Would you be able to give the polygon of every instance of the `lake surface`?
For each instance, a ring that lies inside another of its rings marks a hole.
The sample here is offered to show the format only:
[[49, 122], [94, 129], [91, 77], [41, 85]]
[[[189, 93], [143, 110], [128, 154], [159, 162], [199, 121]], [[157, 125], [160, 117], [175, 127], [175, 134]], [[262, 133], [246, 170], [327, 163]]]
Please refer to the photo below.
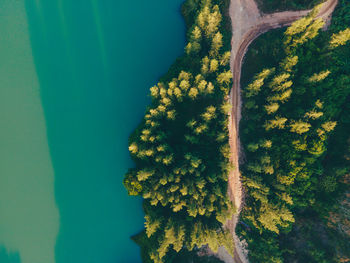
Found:
[[128, 136], [139, 122], [149, 101], [148, 94], [149, 89], [183, 51], [185, 32], [185, 26], [179, 11], [182, 0], [139, 0], [131, 1], [108, 0], [0, 0], [0, 263], [141, 263], [139, 248], [130, 240], [130, 236], [139, 232], [143, 227], [143, 216], [140, 199], [128, 196], [122, 184], [123, 175], [132, 164], [127, 149]]

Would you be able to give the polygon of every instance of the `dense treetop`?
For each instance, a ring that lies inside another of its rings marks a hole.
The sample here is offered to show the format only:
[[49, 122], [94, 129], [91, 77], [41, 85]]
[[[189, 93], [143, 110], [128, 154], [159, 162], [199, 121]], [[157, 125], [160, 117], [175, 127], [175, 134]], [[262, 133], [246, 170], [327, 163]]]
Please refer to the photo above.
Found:
[[230, 148], [228, 142], [228, 113], [231, 108], [227, 101], [227, 96], [232, 84], [232, 74], [229, 67], [230, 56], [229, 45], [230, 33], [226, 26], [226, 19], [223, 15], [228, 3], [224, 1], [190, 0], [184, 4], [183, 10], [188, 24], [188, 42], [185, 48], [185, 55], [180, 58], [161, 81], [151, 89], [152, 104], [147, 110], [142, 122], [130, 138], [129, 150], [137, 166], [129, 170], [125, 177], [124, 184], [131, 195], [141, 195], [144, 199], [146, 236], [143, 242], [148, 244], [143, 255], [144, 261], [155, 262], [170, 262], [170, 256], [173, 251], [178, 252], [185, 248], [190, 251], [208, 245], [215, 253], [222, 244], [232, 255], [233, 251], [233, 239], [229, 232], [221, 227], [230, 218], [235, 210], [227, 196], [227, 178], [230, 168]]
[[[325, 32], [319, 30], [325, 25], [322, 20], [316, 18], [318, 7], [306, 17], [297, 21], [283, 33], [283, 37], [279, 34], [271, 34], [263, 53], [269, 54], [274, 53], [278, 55], [270, 65], [255, 76], [251, 82], [243, 88], [243, 117], [240, 131], [245, 154], [245, 163], [241, 168], [244, 185], [247, 191], [246, 202], [241, 218], [249, 227], [240, 226], [240, 234], [249, 244], [250, 258], [252, 262], [308, 262], [339, 262], [339, 255], [347, 250], [338, 246], [334, 240], [347, 240], [345, 236], [328, 242], [328, 246], [317, 245], [309, 235], [313, 231], [328, 228], [317, 222], [326, 220], [328, 213], [339, 213], [339, 202], [325, 202], [323, 197], [331, 193], [344, 203], [345, 177], [350, 170], [350, 166], [342, 156], [347, 152], [345, 148], [340, 155], [343, 161], [339, 164], [326, 162], [334, 152], [329, 144], [333, 135], [345, 130], [349, 131], [348, 107], [350, 90], [349, 40], [350, 40], [348, 15], [343, 18], [347, 23], [338, 24], [338, 14], [349, 10], [349, 3], [341, 1], [330, 30]], [[319, 219], [309, 226], [312, 230], [307, 230], [307, 225], [302, 223], [315, 217], [311, 216], [316, 214]], [[292, 252], [299, 248], [295, 239], [305, 244], [304, 249], [298, 253]], [[276, 52], [270, 47], [279, 48], [282, 44], [284, 50]], [[349, 137], [341, 136], [344, 145]], [[332, 240], [333, 234], [326, 237]], [[309, 238], [308, 243], [301, 240]], [[275, 40], [279, 45], [271, 44]], [[244, 76], [244, 82], [250, 77]], [[338, 220], [345, 223], [344, 218]]]
[[[319, 7], [284, 31], [274, 32], [262, 37], [261, 45], [248, 53], [249, 70], [243, 73], [243, 115], [240, 132], [244, 155], [244, 163], [241, 168], [243, 183], [246, 190], [245, 204], [238, 229], [239, 235], [248, 242], [250, 262], [338, 262], [349, 258], [349, 220], [346, 216], [349, 210], [349, 157], [349, 122], [350, 66], [348, 60], [350, 53], [349, 45], [350, 5], [347, 0], [341, 0], [329, 31], [320, 31], [325, 22], [316, 18]], [[176, 262], [180, 259], [198, 262], [216, 261], [212, 258], [199, 259], [194, 252], [205, 245], [215, 252], [223, 245], [232, 254], [234, 250], [232, 236], [222, 225], [232, 216], [234, 209], [227, 195], [227, 176], [231, 168], [228, 138], [228, 113], [231, 108], [227, 96], [232, 83], [229, 66], [230, 54], [230, 24], [226, 16], [229, 0], [186, 0], [182, 10], [187, 24], [188, 38], [184, 56], [180, 57], [165, 76], [150, 90], [152, 101], [140, 125], [130, 137], [129, 149], [136, 166], [126, 173], [124, 184], [130, 194], [144, 197], [145, 231], [133, 239], [142, 247], [143, 262]], [[299, 4], [308, 5], [305, 1], [300, 0]]]

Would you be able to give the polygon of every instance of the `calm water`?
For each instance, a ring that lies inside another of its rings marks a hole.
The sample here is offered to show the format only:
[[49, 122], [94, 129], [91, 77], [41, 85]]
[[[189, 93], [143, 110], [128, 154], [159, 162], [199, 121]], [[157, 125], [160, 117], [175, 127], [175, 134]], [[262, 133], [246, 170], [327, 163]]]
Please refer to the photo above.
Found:
[[148, 90], [182, 52], [184, 44], [184, 25], [179, 10], [182, 0], [137, 0], [131, 1], [104, 0], [0, 0], [0, 263], [140, 263], [139, 248], [128, 238], [143, 228], [143, 217], [140, 199], [128, 197], [122, 185], [123, 175], [132, 164], [127, 151], [127, 137], [139, 122], [148, 103]]

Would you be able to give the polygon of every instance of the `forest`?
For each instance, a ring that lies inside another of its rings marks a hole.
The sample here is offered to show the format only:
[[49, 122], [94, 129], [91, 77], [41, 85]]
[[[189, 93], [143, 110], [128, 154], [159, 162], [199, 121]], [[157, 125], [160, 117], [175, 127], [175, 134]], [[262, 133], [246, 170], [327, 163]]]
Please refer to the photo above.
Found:
[[[243, 103], [240, 135], [243, 153], [240, 167], [245, 194], [244, 205], [236, 232], [247, 244], [250, 262], [258, 263], [307, 262], [347, 262], [350, 258], [349, 220], [350, 198], [349, 188], [350, 130], [349, 104], [350, 84], [349, 46], [350, 32], [350, 2], [341, 0], [335, 12], [331, 25], [324, 31], [325, 23], [317, 17], [319, 5], [306, 17], [295, 22], [288, 28], [266, 33], [253, 43], [247, 54], [242, 74], [242, 93]], [[227, 196], [227, 176], [232, 168], [228, 138], [228, 114], [232, 107], [228, 102], [228, 94], [232, 84], [232, 75], [229, 64], [230, 57], [231, 24], [227, 14], [229, 0], [188, 0], [181, 6], [187, 27], [187, 43], [182, 57], [178, 58], [168, 71], [150, 91], [152, 102], [148, 108], [142, 121], [129, 138], [129, 150], [136, 166], [125, 174], [124, 184], [130, 195], [142, 196], [145, 215], [145, 230], [132, 238], [141, 248], [143, 263], [209, 262], [216, 263], [220, 261], [214, 257], [197, 253], [199, 248], [207, 247], [214, 253], [223, 245], [232, 256], [234, 249], [232, 234], [223, 226], [236, 210]], [[285, 4], [282, 8], [308, 8], [310, 2], [293, 0], [294, 7]], [[265, 7], [278, 11], [277, 1], [269, 7], [265, 0]]]
[[215, 253], [223, 245], [229, 253], [233, 255], [234, 247], [232, 234], [222, 226], [233, 214], [235, 210], [227, 195], [227, 176], [232, 166], [229, 160], [230, 152], [228, 141], [228, 114], [232, 107], [227, 101], [227, 97], [232, 85], [232, 74], [230, 70], [230, 56], [231, 24], [226, 14], [229, 0], [187, 0], [181, 8], [186, 22], [188, 43], [185, 48], [184, 53], [150, 91], [152, 102], [148, 108], [141, 123], [129, 138], [129, 150], [136, 165], [125, 174], [124, 184], [130, 195], [138, 195], [144, 198], [143, 206], [145, 214], [145, 231], [132, 238], [141, 246], [143, 262], [181, 262], [185, 262], [184, 258], [190, 262], [219, 262], [216, 258], [208, 257], [199, 258], [190, 251], [206, 246]]
[[317, 8], [306, 17], [292, 24], [289, 28], [266, 33], [253, 43], [246, 57], [242, 79], [242, 92], [243, 104], [240, 134], [243, 151], [241, 170], [245, 193], [244, 205], [237, 230], [239, 236], [247, 242], [250, 262], [259, 263], [272, 262], [277, 263], [286, 262], [325, 263], [350, 262], [350, 194], [349, 190], [350, 176], [350, 43], [350, 1], [341, 0], [336, 9], [330, 26], [324, 31], [324, 21], [316, 18]]

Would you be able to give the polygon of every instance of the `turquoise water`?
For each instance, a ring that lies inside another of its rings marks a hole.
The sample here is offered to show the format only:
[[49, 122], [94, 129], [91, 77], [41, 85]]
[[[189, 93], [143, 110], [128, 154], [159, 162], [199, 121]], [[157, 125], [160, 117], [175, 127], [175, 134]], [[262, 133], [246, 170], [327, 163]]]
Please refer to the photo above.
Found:
[[148, 90], [182, 52], [184, 44], [184, 24], [179, 12], [181, 0], [141, 0], [131, 1], [109, 0], [0, 0], [0, 219], [0, 263], [140, 263], [139, 248], [130, 240], [130, 236], [140, 231], [144, 225], [140, 199], [128, 197], [122, 185], [123, 175], [132, 164], [127, 149], [127, 137], [139, 122], [149, 101]]

